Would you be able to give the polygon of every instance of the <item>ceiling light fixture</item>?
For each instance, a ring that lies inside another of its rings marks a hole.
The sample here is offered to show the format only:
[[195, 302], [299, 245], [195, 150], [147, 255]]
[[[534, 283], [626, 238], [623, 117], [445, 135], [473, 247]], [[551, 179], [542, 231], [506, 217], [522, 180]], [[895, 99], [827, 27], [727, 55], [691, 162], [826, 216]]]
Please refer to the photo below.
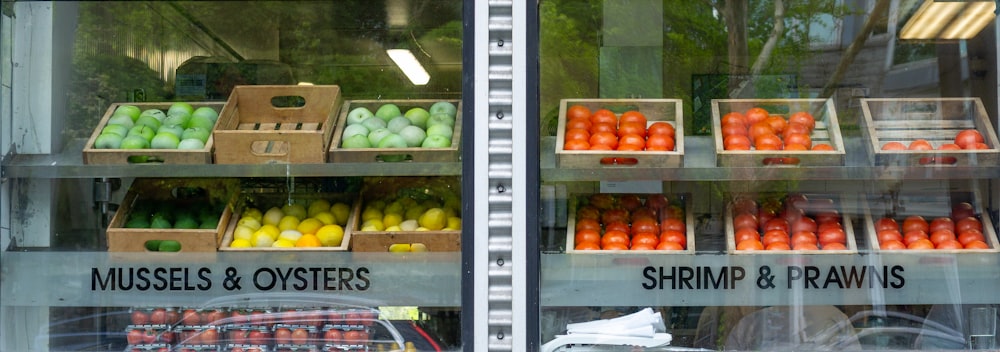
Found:
[[428, 73], [415, 57], [410, 50], [404, 49], [388, 49], [386, 52], [392, 60], [403, 72], [414, 85], [426, 85], [429, 81], [430, 77]]
[[969, 1], [925, 0], [916, 12], [903, 27], [899, 36], [901, 40], [925, 40], [934, 39], [953, 40], [970, 39], [974, 37], [995, 18], [996, 1]]

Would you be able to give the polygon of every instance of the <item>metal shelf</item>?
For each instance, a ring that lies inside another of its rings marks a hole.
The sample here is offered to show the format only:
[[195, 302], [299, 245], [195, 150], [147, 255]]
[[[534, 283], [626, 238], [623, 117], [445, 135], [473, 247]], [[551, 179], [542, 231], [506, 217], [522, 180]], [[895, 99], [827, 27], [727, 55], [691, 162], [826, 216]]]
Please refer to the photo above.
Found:
[[285, 164], [252, 164], [224, 165], [220, 164], [188, 165], [135, 164], [127, 165], [84, 165], [82, 159], [82, 147], [86, 140], [74, 140], [58, 154], [15, 154], [6, 156], [3, 162], [3, 178], [41, 178], [45, 179], [68, 178], [125, 177], [283, 177], [291, 175], [297, 177], [315, 177], [326, 176], [330, 177], [375, 175], [380, 176], [455, 176], [461, 174], [461, 162], [419, 163], [387, 163], [383, 162], [361, 163]]

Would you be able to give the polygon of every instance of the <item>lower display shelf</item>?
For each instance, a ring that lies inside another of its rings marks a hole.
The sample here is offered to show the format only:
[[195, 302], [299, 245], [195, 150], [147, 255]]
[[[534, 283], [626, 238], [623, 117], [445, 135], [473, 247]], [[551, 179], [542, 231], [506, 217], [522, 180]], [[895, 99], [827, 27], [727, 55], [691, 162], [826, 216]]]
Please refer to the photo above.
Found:
[[744, 255], [704, 254], [685, 256], [654, 254], [591, 255], [579, 254], [541, 254], [540, 305], [544, 307], [573, 306], [594, 306], [596, 302], [604, 306], [734, 306], [806, 305], [923, 304], [953, 303], [972, 304], [994, 304], [1000, 285], [1000, 258], [991, 253], [931, 254], [864, 253], [857, 254], [799, 255], [792, 254]]
[[[69, 252], [3, 252], [2, 259], [4, 282], [1, 293], [4, 306], [42, 307], [47, 306], [194, 306], [266, 307], [286, 302], [293, 307], [297, 301], [318, 299], [328, 303], [368, 306], [392, 305], [396, 306], [453, 307], [461, 306], [461, 257], [459, 252], [406, 254], [397, 253], [146, 253]], [[307, 301], [305, 306], [315, 306], [317, 302]]]

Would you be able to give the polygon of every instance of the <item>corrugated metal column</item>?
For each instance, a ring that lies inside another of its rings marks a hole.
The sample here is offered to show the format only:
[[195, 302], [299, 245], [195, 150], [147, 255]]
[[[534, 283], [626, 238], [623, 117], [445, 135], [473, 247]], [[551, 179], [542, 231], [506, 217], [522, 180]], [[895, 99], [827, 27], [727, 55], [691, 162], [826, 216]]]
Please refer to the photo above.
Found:
[[475, 57], [475, 175], [475, 187], [472, 191], [475, 209], [475, 244], [474, 266], [475, 296], [474, 347], [476, 351], [521, 351], [527, 346], [525, 322], [525, 248], [526, 213], [525, 208], [525, 158], [526, 150], [525, 131], [526, 127], [524, 89], [525, 56], [524, 25], [515, 26], [515, 18], [524, 19], [524, 3], [510, 0], [490, 0], [485, 4], [476, 0]]

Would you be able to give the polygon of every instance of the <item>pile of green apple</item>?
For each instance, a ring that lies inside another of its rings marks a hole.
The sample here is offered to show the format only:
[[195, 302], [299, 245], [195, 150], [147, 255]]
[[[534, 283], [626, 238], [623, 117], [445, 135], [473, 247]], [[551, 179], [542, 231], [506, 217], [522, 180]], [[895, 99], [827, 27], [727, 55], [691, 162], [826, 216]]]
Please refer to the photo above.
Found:
[[167, 111], [156, 109], [141, 110], [138, 106], [124, 104], [117, 107], [95, 140], [93, 147], [97, 149], [166, 149], [199, 150], [204, 149], [218, 117], [218, 112], [210, 107], [193, 108], [189, 103], [178, 102], [170, 105]]
[[173, 229], [217, 229], [223, 211], [222, 206], [214, 206], [207, 204], [175, 204], [175, 202], [149, 199], [145, 200], [136, 200], [123, 227], [128, 228]]
[[456, 106], [450, 102], [440, 101], [433, 104], [427, 109], [420, 107], [409, 108], [404, 114], [400, 109], [398, 105], [391, 103], [382, 104], [374, 113], [366, 107], [357, 107], [350, 110], [347, 117], [346, 125], [343, 132], [341, 147], [346, 149], [365, 148], [446, 148], [451, 146], [457, 111]]

